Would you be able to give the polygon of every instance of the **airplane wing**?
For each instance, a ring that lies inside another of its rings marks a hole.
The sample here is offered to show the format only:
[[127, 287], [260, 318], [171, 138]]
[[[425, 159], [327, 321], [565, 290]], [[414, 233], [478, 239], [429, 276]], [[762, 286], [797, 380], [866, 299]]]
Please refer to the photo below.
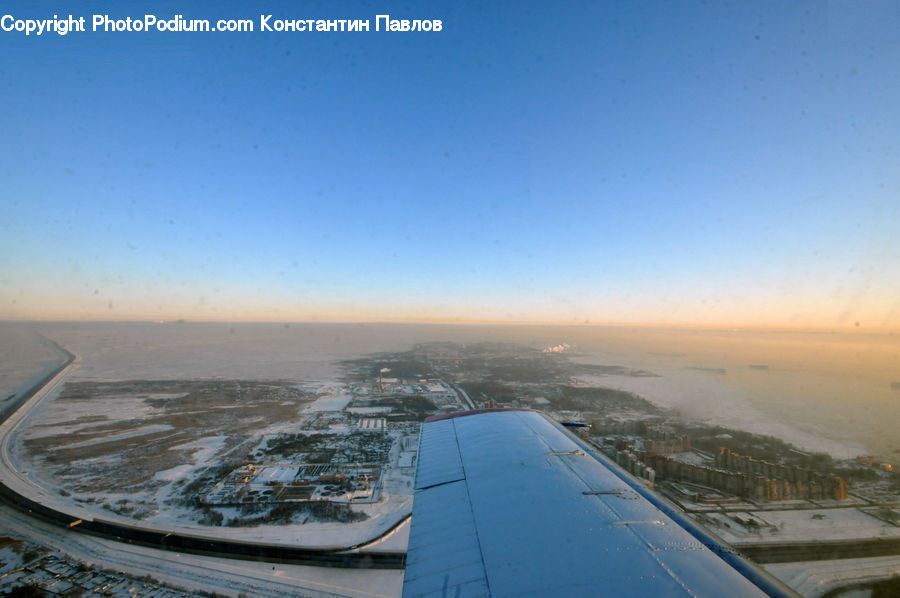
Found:
[[601, 595], [624, 596], [794, 596], [793, 592], [689, 522], [672, 508], [541, 412], [530, 410], [481, 410], [431, 418], [422, 426], [416, 475], [415, 492], [403, 592], [404, 598], [440, 596], [449, 598]]

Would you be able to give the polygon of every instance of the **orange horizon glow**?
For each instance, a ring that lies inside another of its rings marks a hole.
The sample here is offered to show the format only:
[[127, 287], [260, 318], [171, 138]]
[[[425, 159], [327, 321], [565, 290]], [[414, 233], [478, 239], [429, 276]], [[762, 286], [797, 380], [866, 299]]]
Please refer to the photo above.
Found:
[[900, 331], [900, 302], [877, 292], [851, 303], [811, 293], [780, 298], [764, 293], [734, 299], [713, 292], [693, 296], [688, 288], [679, 295], [647, 291], [624, 298], [571, 294], [554, 297], [539, 295], [509, 298], [490, 293], [442, 298], [438, 296], [394, 297], [387, 293], [373, 291], [370, 296], [360, 297], [355, 294], [298, 298], [259, 291], [230, 289], [208, 301], [209, 294], [192, 289], [165, 295], [161, 291], [135, 298], [135, 293], [95, 296], [79, 292], [57, 293], [29, 290], [14, 298], [0, 296], [0, 321], [90, 321], [149, 322], [160, 321], [308, 323], [385, 323], [605, 327], [745, 329], [786, 330], [825, 330], [887, 332]]
[[68, 315], [0, 317], [0, 322], [126, 322], [168, 324], [181, 322], [188, 323], [335, 324], [418, 324], [480, 326], [512, 326], [604, 328], [691, 329], [755, 331], [827, 332], [900, 333], [900, 325], [888, 326], [872, 326], [849, 324], [809, 323], [795, 324], [756, 322], [660, 321], [642, 321], [608, 320], [586, 321], [562, 320], [469, 318], [455, 317], [356, 317], [331, 314], [303, 317], [249, 317], [245, 315], [228, 316], [196, 314], [189, 316], [159, 317], [154, 315], [136, 314], [113, 316], [102, 316], [90, 314], [82, 317]]

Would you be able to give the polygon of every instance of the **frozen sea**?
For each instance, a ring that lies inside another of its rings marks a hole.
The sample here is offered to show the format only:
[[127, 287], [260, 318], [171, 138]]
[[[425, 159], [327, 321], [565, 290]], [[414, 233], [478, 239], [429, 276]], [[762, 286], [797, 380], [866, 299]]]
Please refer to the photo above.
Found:
[[890, 333], [826, 332], [576, 326], [507, 326], [415, 324], [302, 324], [238, 323], [0, 322], [0, 397], [17, 391], [60, 358], [46, 338], [54, 341], [82, 358], [73, 378], [84, 380], [233, 378], [293, 380], [302, 383], [332, 382], [340, 375], [339, 361], [374, 353], [407, 350], [420, 341], [513, 342], [539, 348], [569, 344], [575, 360], [599, 364], [625, 366], [652, 371], [657, 377], [602, 376], [578, 382], [631, 390], [688, 418], [777, 436], [809, 450], [825, 451], [842, 458], [871, 453], [889, 460], [900, 460], [900, 392], [891, 387], [900, 380], [900, 335]]

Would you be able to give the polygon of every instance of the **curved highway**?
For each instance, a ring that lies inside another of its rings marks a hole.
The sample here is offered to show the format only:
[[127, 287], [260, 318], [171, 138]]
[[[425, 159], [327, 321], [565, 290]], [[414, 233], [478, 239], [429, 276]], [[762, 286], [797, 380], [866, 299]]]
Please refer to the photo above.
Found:
[[[405, 552], [358, 552], [359, 546], [342, 549], [313, 549], [294, 546], [243, 541], [134, 525], [97, 518], [94, 512], [74, 507], [65, 511], [41, 501], [45, 496], [44, 491], [28, 479], [28, 473], [17, 469], [10, 457], [10, 441], [14, 431], [27, 419], [33, 409], [62, 384], [78, 363], [78, 358], [58, 345], [56, 346], [68, 356], [58, 368], [36, 383], [34, 387], [0, 415], [0, 499], [27, 515], [73, 532], [88, 534], [127, 543], [192, 554], [280, 563], [349, 568], [386, 569], [403, 569], [405, 565]], [[407, 520], [403, 520], [367, 544], [393, 532], [396, 527]]]

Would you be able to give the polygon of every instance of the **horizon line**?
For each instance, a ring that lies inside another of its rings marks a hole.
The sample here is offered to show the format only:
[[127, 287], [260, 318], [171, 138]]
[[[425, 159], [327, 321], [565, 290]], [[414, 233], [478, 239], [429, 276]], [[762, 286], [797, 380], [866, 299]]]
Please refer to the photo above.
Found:
[[124, 323], [167, 324], [198, 323], [221, 324], [264, 324], [283, 325], [298, 324], [302, 325], [313, 324], [379, 325], [384, 324], [410, 325], [511, 326], [600, 328], [689, 328], [694, 329], [817, 332], [870, 332], [889, 333], [900, 332], [900, 327], [845, 325], [803, 325], [691, 322], [621, 321], [526, 320], [458, 318], [388, 318], [282, 319], [174, 318], [100, 318], [96, 317], [78, 318], [56, 317], [0, 317], [0, 323]]

